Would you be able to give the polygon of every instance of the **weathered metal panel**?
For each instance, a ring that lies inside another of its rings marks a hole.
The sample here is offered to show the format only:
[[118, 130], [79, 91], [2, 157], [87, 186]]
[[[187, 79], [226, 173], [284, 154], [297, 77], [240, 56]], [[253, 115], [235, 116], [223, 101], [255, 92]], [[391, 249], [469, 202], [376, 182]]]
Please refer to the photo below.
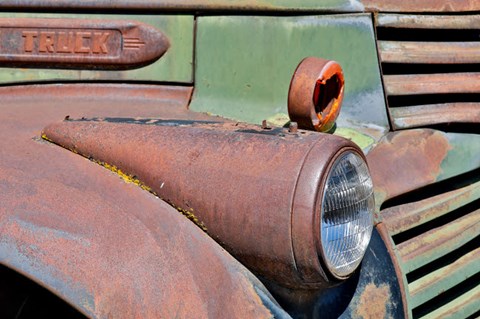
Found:
[[[394, 255], [389, 251], [384, 239], [380, 236], [379, 232], [376, 228], [372, 234], [371, 240], [361, 266], [358, 284], [355, 294], [346, 310], [339, 318], [407, 318], [406, 305], [406, 301], [403, 296], [402, 277], [397, 278], [397, 272], [395, 262], [393, 261]], [[323, 318], [319, 313], [317, 318]]]
[[94, 318], [225, 317], [279, 317], [287, 317], [258, 280], [199, 229], [167, 204], [132, 183], [124, 183], [119, 176], [82, 157], [39, 139], [42, 126], [65, 115], [94, 116], [168, 116], [188, 119], [191, 114], [185, 109], [192, 88], [182, 88], [151, 86], [97, 85], [55, 85], [0, 88], [0, 130], [2, 135], [0, 149], [0, 262], [22, 273], [57, 294], [85, 314]]
[[368, 161], [374, 183], [376, 204], [378, 208], [386, 200], [422, 187], [475, 169], [480, 167], [480, 135], [474, 134], [446, 133], [429, 129], [414, 129], [389, 133], [376, 145], [372, 149], [367, 156]]
[[[287, 110], [287, 97], [290, 81], [297, 65], [305, 57], [312, 56], [335, 60], [342, 66], [345, 77], [345, 89], [342, 110], [337, 121], [337, 129], [349, 128], [357, 130], [371, 139], [370, 144], [381, 136], [389, 127], [381, 81], [371, 16], [366, 14], [359, 15], [279, 17], [255, 16], [202, 16], [197, 19], [196, 68], [196, 87], [191, 105], [192, 110], [219, 114], [226, 117], [259, 124], [264, 119], [274, 122], [276, 118], [283, 116], [286, 120], [278, 124], [283, 125], [288, 121]], [[354, 141], [358, 137], [351, 133]]]
[[389, 95], [409, 95], [432, 94], [461, 93], [480, 93], [480, 73], [473, 72], [471, 73], [454, 73], [432, 74], [419, 74], [397, 75], [384, 75], [384, 81], [386, 93]]
[[[110, 28], [112, 23], [119, 24], [123, 23], [123, 27], [116, 27], [115, 30], [123, 28], [127, 30], [132, 28], [136, 22], [145, 24], [164, 34], [170, 43], [168, 51], [156, 62], [131, 70], [89, 70], [41, 68], [40, 64], [35, 65], [35, 68], [16, 68], [0, 67], [0, 83], [10, 83], [54, 81], [104, 80], [119, 81], [162, 81], [188, 83], [193, 82], [193, 54], [194, 32], [194, 16], [178, 15], [122, 15], [68, 14], [52, 14], [0, 13], [0, 18], [8, 18], [13, 17], [18, 18], [43, 19], [37, 21], [44, 23], [45, 32], [49, 32], [44, 19], [56, 19], [49, 22], [60, 28], [70, 29], [80, 22], [90, 24], [87, 20], [91, 20], [91, 25], [96, 25], [99, 30], [103, 28]], [[21, 38], [8, 44], [9, 46], [23, 48], [24, 43]], [[97, 62], [97, 66], [90, 64], [89, 69], [93, 68], [100, 69], [105, 68], [104, 64]], [[5, 27], [0, 21], [0, 28]], [[144, 45], [152, 45], [148, 41]], [[130, 44], [135, 46], [135, 42]], [[158, 42], [153, 45], [158, 46]]]
[[457, 29], [461, 30], [466, 29], [480, 29], [480, 15], [419, 15], [397, 14], [383, 14], [381, 13], [376, 15], [376, 23], [378, 27], [394, 28], [415, 29]]
[[455, 210], [480, 198], [480, 181], [466, 187], [448, 192], [419, 201], [396, 206], [382, 210], [381, 212], [384, 223], [392, 236], [407, 230], [421, 225]]
[[406, 272], [410, 272], [448, 253], [457, 249], [469, 241], [480, 233], [480, 208], [465, 216], [445, 225], [429, 231], [397, 245], [398, 252], [402, 259], [402, 267]]
[[412, 63], [417, 64], [421, 63], [428, 64], [446, 64], [475, 63], [480, 63], [480, 42], [426, 42], [404, 41], [388, 41], [382, 40], [378, 42], [379, 53], [383, 63]]
[[480, 103], [459, 102], [457, 103], [430, 104], [390, 108], [389, 110], [393, 121], [393, 125], [395, 129], [413, 128], [438, 124], [457, 123], [480, 123]]
[[134, 9], [149, 10], [175, 10], [202, 11], [217, 10], [236, 11], [240, 10], [245, 11], [328, 11], [360, 12], [365, 10], [370, 11], [397, 12], [421, 12], [480, 11], [480, 5], [474, 0], [423, 0], [412, 3], [384, 0], [328, 0], [324, 1], [308, 0], [295, 1], [283, 0], [265, 0], [261, 1], [245, 0], [188, 0], [184, 1], [168, 0], [118, 0], [114, 2], [106, 0], [58, 0], [54, 1], [44, 0], [31, 0], [21, 3], [17, 0], [3, 0], [0, 4], [0, 8], [50, 8], [57, 9], [66, 8], [93, 9], [97, 10], [102, 9], [119, 9], [130, 10]]
[[114, 1], [106, 0], [32, 0], [19, 2], [18, 0], [2, 0], [0, 3], [0, 8], [13, 8], [17, 7], [26, 8], [50, 8], [100, 9], [122, 9], [127, 10], [138, 9], [142, 10], [177, 11], [181, 10], [194, 11], [226, 10], [231, 11], [319, 11], [344, 11], [351, 12], [363, 10], [363, 6], [359, 0], [325, 0], [321, 1], [313, 0], [302, 0], [293, 2], [288, 0], [264, 0], [260, 1], [250, 0], [184, 0], [180, 1], [176, 0], [118, 0]]
[[479, 309], [478, 302], [480, 299], [480, 284], [473, 289], [467, 292], [438, 309], [432, 312], [425, 316], [421, 317], [423, 319], [446, 318], [456, 319], [461, 317], [468, 318], [472, 315], [478, 314]]
[[467, 12], [472, 11], [470, 12], [480, 11], [480, 3], [476, 0], [428, 0], [406, 1], [378, 0], [362, 0], [362, 4], [365, 6], [366, 10], [381, 12]]
[[411, 306], [416, 307], [437, 296], [441, 293], [463, 282], [477, 273], [480, 273], [480, 248], [479, 248], [463, 256], [447, 266], [441, 268], [413, 282], [409, 285], [409, 289], [411, 297]]

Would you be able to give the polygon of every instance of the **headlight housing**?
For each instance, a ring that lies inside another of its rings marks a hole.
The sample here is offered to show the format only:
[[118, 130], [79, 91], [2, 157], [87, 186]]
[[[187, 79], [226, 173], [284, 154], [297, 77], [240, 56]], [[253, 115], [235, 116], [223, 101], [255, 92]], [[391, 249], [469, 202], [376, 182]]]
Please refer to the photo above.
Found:
[[163, 119], [159, 124], [131, 123], [119, 123], [117, 118], [112, 121], [96, 120], [65, 121], [59, 124], [53, 124], [45, 129], [46, 136], [53, 141], [85, 156], [115, 166], [140, 180], [160, 197], [176, 207], [195, 222], [206, 227], [209, 235], [258, 275], [287, 287], [306, 289], [320, 289], [330, 287], [351, 274], [359, 264], [368, 244], [372, 227], [373, 202], [372, 187], [363, 153], [359, 147], [351, 141], [334, 135], [301, 131], [291, 132], [280, 128], [267, 130], [254, 126], [235, 123], [204, 124], [164, 124]]
[[373, 184], [365, 161], [355, 152], [347, 151], [336, 158], [327, 177], [322, 196], [320, 212], [321, 219], [320, 226], [320, 253], [330, 273], [337, 278], [341, 279], [349, 276], [359, 265], [369, 243], [373, 227], [373, 215], [374, 205]]

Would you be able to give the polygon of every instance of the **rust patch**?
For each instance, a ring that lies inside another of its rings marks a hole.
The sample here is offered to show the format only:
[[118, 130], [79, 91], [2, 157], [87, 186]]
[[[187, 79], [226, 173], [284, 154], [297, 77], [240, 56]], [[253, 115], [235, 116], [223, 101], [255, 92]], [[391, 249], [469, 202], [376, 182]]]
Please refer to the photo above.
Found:
[[480, 3], [476, 0], [431, 0], [409, 1], [376, 0], [360, 0], [368, 11], [391, 12], [457, 12], [480, 11]]
[[169, 41], [163, 33], [149, 25], [134, 21], [67, 19], [15, 18], [0, 18], [0, 62], [5, 66], [11, 66], [58, 67], [74, 67], [91, 69], [127, 69], [151, 63], [161, 57], [167, 50], [169, 46]]
[[0, 87], [0, 158], [0, 263], [20, 272], [55, 293], [89, 317], [96, 318], [226, 318], [234, 317], [251, 318], [271, 318], [272, 314], [266, 306], [275, 308], [276, 304], [260, 282], [244, 267], [217, 245], [213, 240], [164, 202], [144, 191], [123, 182], [99, 166], [61, 148], [32, 138], [38, 135], [45, 124], [69, 114], [73, 116], [116, 116], [120, 117], [166, 115], [189, 119], [207, 116], [190, 113], [186, 108], [191, 89], [141, 85], [84, 84]]
[[362, 318], [367, 319], [387, 318], [387, 305], [390, 301], [391, 296], [389, 285], [383, 284], [377, 287], [374, 283], [370, 283], [366, 285], [362, 294], [360, 297], [358, 306], [357, 311], [357, 315]]
[[441, 164], [451, 147], [448, 140], [444, 134], [438, 131], [426, 129], [421, 129], [417, 130], [413, 130], [389, 133], [370, 151], [367, 157], [372, 177], [375, 187], [376, 203], [378, 207], [386, 200], [407, 192], [414, 190], [429, 184], [435, 182], [438, 176], [441, 172]]
[[399, 284], [401, 295], [403, 307], [404, 317], [407, 318], [409, 317], [409, 312], [407, 304], [407, 291], [408, 283], [400, 265], [398, 256], [396, 255], [393, 241], [384, 223], [379, 223], [376, 227], [385, 245], [393, 263], [397, 279]]

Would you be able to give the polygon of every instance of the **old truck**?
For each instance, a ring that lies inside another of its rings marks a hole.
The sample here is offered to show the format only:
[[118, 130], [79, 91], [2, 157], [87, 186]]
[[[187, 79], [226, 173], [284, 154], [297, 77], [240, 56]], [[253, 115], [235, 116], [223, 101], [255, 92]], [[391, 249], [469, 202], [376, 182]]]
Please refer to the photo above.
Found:
[[201, 0], [1, 0], [0, 5], [0, 314], [2, 318], [406, 318], [477, 318], [480, 314], [480, 17], [480, 2], [467, 0], [407, 1], [367, 0], [303, 0], [299, 1]]

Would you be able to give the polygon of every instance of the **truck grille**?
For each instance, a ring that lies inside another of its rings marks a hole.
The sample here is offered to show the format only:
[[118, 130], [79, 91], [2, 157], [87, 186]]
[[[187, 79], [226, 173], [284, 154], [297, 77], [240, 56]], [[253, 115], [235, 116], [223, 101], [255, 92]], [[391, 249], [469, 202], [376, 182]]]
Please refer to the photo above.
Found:
[[376, 18], [378, 46], [392, 126], [396, 129], [431, 126], [447, 126], [453, 123], [480, 123], [480, 15], [422, 15], [378, 14]]
[[429, 186], [418, 193], [413, 201], [398, 201], [388, 208], [382, 210], [383, 226], [388, 234], [387, 238], [396, 256], [403, 277], [409, 314], [413, 318], [472, 318], [480, 315], [480, 168], [473, 172]]
[[[390, 202], [381, 212], [384, 238], [392, 248], [397, 260], [405, 289], [408, 315], [413, 318], [477, 318], [480, 313], [480, 168], [472, 172], [431, 185]], [[436, 128], [445, 131], [456, 131], [474, 133], [480, 132], [480, 41], [480, 15], [427, 15], [377, 14], [376, 19], [378, 47], [391, 122], [394, 130], [422, 127]]]

